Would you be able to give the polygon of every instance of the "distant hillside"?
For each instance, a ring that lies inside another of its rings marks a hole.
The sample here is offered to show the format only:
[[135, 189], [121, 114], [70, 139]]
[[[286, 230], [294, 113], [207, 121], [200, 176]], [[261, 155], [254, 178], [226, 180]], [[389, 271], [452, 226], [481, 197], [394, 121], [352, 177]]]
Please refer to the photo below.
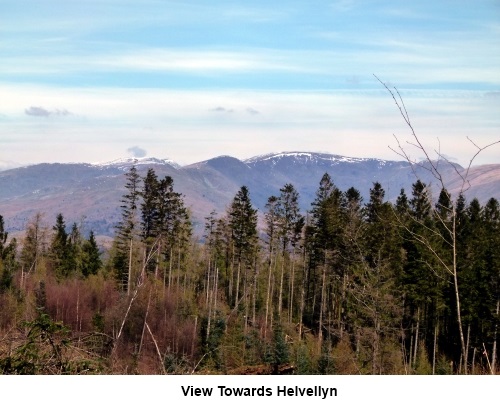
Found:
[[[170, 176], [174, 179], [174, 188], [183, 194], [186, 204], [191, 210], [196, 230], [201, 231], [206, 216], [214, 209], [220, 214], [224, 212], [241, 185], [248, 186], [254, 205], [262, 212], [269, 196], [279, 194], [279, 189], [287, 183], [293, 184], [300, 194], [301, 207], [304, 211], [310, 208], [321, 178], [325, 172], [329, 173], [336, 185], [343, 191], [352, 186], [359, 190], [366, 201], [374, 181], [379, 181], [385, 189], [387, 199], [394, 199], [403, 187], [409, 195], [415, 176], [407, 162], [354, 158], [322, 153], [300, 152], [285, 152], [254, 157], [243, 161], [229, 156], [222, 156], [183, 167], [170, 160], [152, 158], [134, 159], [123, 159], [107, 163], [93, 164], [40, 164], [7, 170], [0, 172], [0, 213], [4, 218], [9, 232], [23, 231], [27, 221], [38, 212], [44, 213], [45, 221], [50, 225], [54, 224], [57, 213], [63, 213], [67, 224], [84, 222], [86, 230], [91, 228], [99, 235], [113, 235], [114, 227], [120, 216], [120, 200], [125, 191], [125, 174], [134, 164], [143, 177], [149, 167], [153, 168], [159, 177]], [[485, 165], [472, 168], [469, 174], [471, 186], [466, 195], [469, 200], [476, 196], [483, 204], [490, 197], [500, 198], [500, 165]], [[450, 192], [457, 192], [461, 182], [459, 174], [465, 170], [459, 166], [442, 165], [443, 170]], [[427, 171], [422, 170], [417, 174], [429, 184], [437, 184]]]

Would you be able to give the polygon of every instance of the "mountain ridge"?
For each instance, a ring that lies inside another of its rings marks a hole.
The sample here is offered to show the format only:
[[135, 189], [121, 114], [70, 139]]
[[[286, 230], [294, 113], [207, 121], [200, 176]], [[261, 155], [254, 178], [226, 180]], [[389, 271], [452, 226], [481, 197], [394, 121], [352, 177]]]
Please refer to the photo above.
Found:
[[[60, 211], [69, 223], [83, 221], [98, 234], [111, 236], [120, 217], [120, 201], [125, 191], [125, 174], [133, 164], [143, 177], [148, 168], [153, 168], [159, 177], [170, 176], [174, 179], [174, 188], [184, 195], [186, 206], [190, 208], [196, 230], [202, 229], [205, 217], [214, 210], [219, 214], [224, 213], [238, 189], [245, 184], [249, 188], [251, 200], [262, 215], [268, 196], [279, 194], [279, 189], [289, 182], [299, 191], [301, 210], [309, 210], [323, 173], [329, 173], [337, 187], [343, 191], [351, 187], [358, 188], [366, 203], [369, 197], [369, 190], [375, 181], [380, 182], [385, 191], [387, 200], [394, 200], [403, 187], [409, 196], [415, 176], [408, 162], [386, 160], [374, 158], [359, 158], [316, 152], [289, 151], [265, 154], [242, 160], [227, 155], [223, 155], [192, 164], [181, 166], [172, 160], [149, 157], [139, 158], [124, 158], [102, 163], [43, 163], [0, 171], [0, 213], [4, 218], [8, 231], [21, 231], [37, 212], [45, 213], [47, 222], [51, 223]], [[469, 200], [477, 196], [482, 202], [491, 197], [500, 198], [500, 165], [473, 166], [469, 173], [472, 185], [466, 196]], [[443, 164], [442, 171], [450, 185], [449, 192], [455, 192], [460, 185], [460, 178], [456, 173], [466, 169]], [[418, 174], [432, 187], [433, 195], [437, 196], [436, 181], [423, 169]]]

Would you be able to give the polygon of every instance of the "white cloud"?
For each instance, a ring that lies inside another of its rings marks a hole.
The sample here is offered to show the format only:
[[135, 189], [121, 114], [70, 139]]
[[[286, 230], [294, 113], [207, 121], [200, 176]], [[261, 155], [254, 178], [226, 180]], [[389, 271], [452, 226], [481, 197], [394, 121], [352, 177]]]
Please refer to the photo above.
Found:
[[[409, 133], [390, 97], [382, 88], [370, 91], [305, 92], [285, 91], [256, 91], [234, 90], [179, 91], [156, 89], [143, 89], [83, 88], [59, 89], [47, 87], [11, 86], [0, 85], [0, 92], [9, 96], [0, 101], [0, 110], [7, 118], [0, 121], [0, 150], [10, 159], [22, 162], [45, 161], [106, 161], [121, 157], [124, 144], [137, 146], [128, 152], [154, 151], [156, 157], [168, 157], [181, 163], [190, 163], [222, 154], [228, 154], [243, 158], [271, 151], [288, 150], [326, 151], [351, 156], [398, 159], [387, 147], [394, 142], [393, 133], [404, 140]], [[497, 138], [500, 120], [496, 98], [486, 98], [482, 92], [403, 90], [402, 94], [416, 130], [425, 142], [434, 145], [437, 138], [441, 139], [442, 152], [457, 158], [462, 165], [469, 158], [471, 147], [465, 136], [470, 136], [481, 145]], [[80, 116], [73, 115], [63, 120], [37, 120], [23, 114], [26, 105], [41, 106], [47, 112], [56, 110], [51, 106], [64, 105], [70, 111], [79, 111]], [[483, 156], [491, 162], [498, 162], [498, 153]], [[225, 119], [218, 118], [214, 112], [225, 113]], [[233, 109], [234, 114], [226, 114]]]
[[134, 146], [129, 148], [128, 147], [127, 151], [132, 157], [139, 158], [145, 157], [147, 155], [147, 151], [145, 149], [141, 148], [138, 146]]

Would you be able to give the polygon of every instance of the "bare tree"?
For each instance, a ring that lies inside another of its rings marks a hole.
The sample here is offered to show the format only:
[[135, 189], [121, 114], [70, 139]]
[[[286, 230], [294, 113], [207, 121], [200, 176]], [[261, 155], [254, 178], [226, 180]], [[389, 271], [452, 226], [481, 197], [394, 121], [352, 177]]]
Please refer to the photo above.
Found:
[[[461, 171], [457, 166], [453, 164], [441, 153], [440, 148], [434, 151], [437, 159], [432, 159], [430, 152], [423, 146], [421, 141], [416, 133], [401, 95], [396, 87], [391, 88], [374, 74], [375, 77], [390, 94], [411, 133], [411, 140], [402, 145], [398, 138], [394, 134], [397, 144], [397, 148], [389, 148], [409, 163], [414, 173], [418, 178], [417, 169], [419, 168], [429, 172], [438, 183], [442, 190], [446, 190], [445, 179], [443, 175], [442, 163], [449, 164], [454, 170], [460, 181], [458, 196], [463, 195], [470, 187], [469, 172], [476, 157], [487, 148], [500, 143], [500, 139], [485, 146], [479, 146], [467, 136], [467, 138], [476, 151], [472, 156], [467, 167]], [[450, 252], [451, 261], [437, 250], [429, 238], [413, 233], [413, 237], [430, 251], [448, 274], [452, 277], [456, 304], [457, 320], [460, 337], [461, 352], [463, 360], [463, 371], [467, 374], [467, 349], [464, 337], [460, 304], [460, 288], [457, 270], [458, 266], [457, 241], [457, 219], [456, 204], [453, 200], [446, 212], [447, 218], [438, 215], [438, 219], [445, 230], [446, 237], [435, 230], [427, 228], [431, 233], [442, 240]], [[411, 158], [407, 150], [410, 146], [416, 149], [425, 156], [422, 161], [417, 161]]]
[[[442, 154], [439, 148], [434, 151], [436, 159], [431, 158], [431, 153], [423, 145], [412, 124], [401, 94], [396, 87], [391, 88], [374, 74], [374, 76], [390, 94], [396, 105], [405, 123], [410, 130], [411, 140], [406, 142], [404, 146], [394, 134], [398, 146], [391, 149], [409, 163], [416, 177], [418, 178], [417, 169], [422, 169], [430, 173], [443, 190], [447, 190], [442, 166], [443, 162], [451, 166], [460, 180], [458, 196], [463, 195], [470, 187], [469, 172], [476, 157], [487, 148], [500, 143], [498, 140], [484, 146], [479, 146], [467, 136], [467, 138], [474, 148], [475, 152], [470, 159], [467, 167], [462, 171]], [[446, 272], [451, 276], [456, 303], [457, 321], [459, 331], [463, 372], [467, 375], [467, 347], [464, 336], [460, 303], [460, 288], [457, 269], [459, 257], [457, 250], [457, 222], [456, 201], [452, 200], [450, 206], [443, 210], [445, 215], [435, 213], [445, 232], [445, 236], [421, 223], [420, 225], [425, 226], [430, 233], [443, 241], [443, 244], [451, 254], [444, 255], [435, 247], [430, 238], [420, 235], [406, 228], [416, 240], [429, 250]], [[422, 161], [417, 161], [411, 158], [408, 152], [408, 148], [414, 148], [425, 156]]]

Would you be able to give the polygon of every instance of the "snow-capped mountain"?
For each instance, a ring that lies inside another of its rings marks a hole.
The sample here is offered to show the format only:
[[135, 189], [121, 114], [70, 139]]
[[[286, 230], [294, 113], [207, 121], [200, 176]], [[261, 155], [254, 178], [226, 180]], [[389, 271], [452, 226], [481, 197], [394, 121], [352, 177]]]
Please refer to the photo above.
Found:
[[[48, 224], [53, 224], [57, 214], [62, 212], [68, 224], [84, 221], [86, 228], [92, 228], [97, 234], [112, 235], [120, 216], [120, 201], [125, 191], [125, 173], [134, 164], [142, 177], [151, 166], [159, 178], [170, 175], [174, 180], [174, 188], [184, 195], [185, 204], [190, 208], [195, 225], [199, 230], [203, 229], [204, 219], [213, 209], [223, 215], [237, 191], [243, 185], [248, 186], [253, 204], [262, 214], [268, 198], [272, 195], [278, 195], [285, 184], [290, 183], [299, 191], [301, 208], [305, 211], [310, 208], [322, 176], [328, 172], [338, 188], [344, 191], [351, 187], [358, 188], [366, 203], [369, 197], [369, 191], [375, 181], [380, 182], [386, 192], [386, 199], [394, 199], [403, 187], [410, 195], [415, 176], [407, 162], [341, 156], [332, 154], [294, 151], [275, 153], [254, 157], [243, 161], [230, 156], [222, 156], [182, 167], [170, 159], [146, 158], [126, 158], [104, 163], [40, 164], [0, 171], [0, 211], [10, 232], [24, 230], [27, 221], [38, 212], [42, 212]], [[487, 165], [474, 168], [468, 174], [473, 183], [466, 196], [470, 199], [477, 196], [482, 202], [491, 197], [500, 198], [500, 165]], [[450, 185], [449, 191], [455, 192], [460, 179], [457, 174], [462, 168], [443, 167], [443, 172]], [[421, 174], [423, 180], [432, 185], [437, 196], [436, 181], [424, 170]]]
[[[317, 163], [322, 161], [325, 162], [339, 163], [344, 162], [361, 162], [369, 160], [376, 160], [378, 159], [356, 158], [324, 153], [302, 152], [281, 152], [277, 153], [273, 153], [257, 156], [244, 160], [245, 163], [250, 164], [268, 161], [275, 165], [280, 161], [284, 159], [292, 159], [297, 163]], [[383, 162], [385, 161], [377, 160]]]
[[103, 167], [113, 167], [117, 168], [121, 170], [128, 170], [132, 165], [139, 166], [145, 166], [152, 167], [158, 165], [169, 165], [175, 168], [181, 168], [181, 166], [174, 161], [170, 159], [160, 159], [152, 157], [135, 158], [131, 157], [121, 158], [112, 161], [106, 162], [101, 162], [93, 163], [92, 166]]

